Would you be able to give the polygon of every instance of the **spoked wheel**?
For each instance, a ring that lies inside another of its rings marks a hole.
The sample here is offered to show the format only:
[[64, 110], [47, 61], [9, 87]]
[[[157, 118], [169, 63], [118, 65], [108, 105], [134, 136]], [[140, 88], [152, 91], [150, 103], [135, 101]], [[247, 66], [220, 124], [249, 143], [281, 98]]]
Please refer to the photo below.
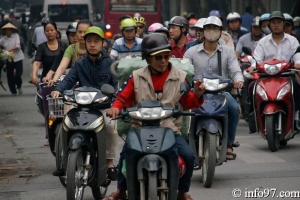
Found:
[[149, 171], [148, 174], [148, 192], [147, 190], [148, 196], [148, 200], [156, 200], [158, 199], [157, 194], [158, 190], [156, 189], [158, 189], [157, 184], [157, 172], [155, 172]]
[[216, 134], [212, 134], [208, 132], [207, 131], [204, 147], [204, 159], [202, 163], [202, 181], [204, 185], [205, 188], [210, 188], [212, 184], [214, 179], [215, 169], [217, 158], [217, 153], [216, 155], [217, 147], [217, 143], [216, 145], [217, 138]]
[[278, 120], [278, 115], [266, 115], [265, 118], [265, 122], [266, 136], [268, 144], [269, 149], [273, 152], [277, 151], [278, 150], [280, 145], [279, 142], [279, 135], [277, 134]]
[[74, 151], [73, 151], [69, 154], [67, 168], [66, 175], [67, 173], [67, 191], [66, 189], [67, 195], [67, 199], [70, 200], [83, 200], [84, 190], [83, 180], [82, 179], [84, 174], [84, 170], [83, 166], [84, 160], [83, 156], [82, 149], [78, 149]]
[[[62, 164], [63, 166], [63, 153], [61, 139], [62, 131], [61, 126], [58, 127], [60, 127], [58, 131], [56, 133], [55, 144], [55, 148], [56, 158], [55, 156], [56, 161], [56, 165], [58, 168], [58, 165], [60, 169], [63, 169]], [[59, 179], [61, 183], [65, 188], [66, 186], [66, 181], [65, 176], [59, 176]]]

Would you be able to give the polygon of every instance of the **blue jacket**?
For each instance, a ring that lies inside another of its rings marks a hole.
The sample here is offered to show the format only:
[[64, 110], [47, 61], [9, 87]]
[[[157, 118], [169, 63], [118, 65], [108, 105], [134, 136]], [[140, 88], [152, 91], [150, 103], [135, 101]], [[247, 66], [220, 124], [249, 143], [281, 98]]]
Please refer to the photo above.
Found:
[[62, 93], [66, 90], [72, 89], [77, 82], [79, 82], [79, 86], [93, 87], [100, 90], [102, 85], [106, 83], [112, 85], [117, 91], [118, 79], [113, 77], [110, 71], [110, 67], [113, 61], [107, 54], [103, 54], [101, 57], [94, 62], [91, 60], [89, 56], [83, 59], [76, 61], [73, 68], [69, 72], [63, 80], [58, 85], [55, 90], [56, 90]]

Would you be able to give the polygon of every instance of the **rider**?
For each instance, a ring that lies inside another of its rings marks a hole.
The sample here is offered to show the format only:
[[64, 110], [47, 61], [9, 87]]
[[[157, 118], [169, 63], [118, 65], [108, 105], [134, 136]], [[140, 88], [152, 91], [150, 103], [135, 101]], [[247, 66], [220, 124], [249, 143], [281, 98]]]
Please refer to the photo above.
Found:
[[187, 36], [191, 41], [195, 41], [196, 39], [196, 29], [195, 25], [198, 20], [197, 18], [191, 18], [188, 20], [189, 28]]
[[268, 25], [269, 25], [269, 21], [270, 13], [264, 13], [264, 14], [260, 16], [259, 22], [262, 32], [266, 35], [270, 34], [271, 32], [271, 31]]
[[137, 37], [136, 36], [137, 30], [137, 26], [135, 21], [131, 18], [127, 18], [121, 21], [120, 29], [122, 33], [123, 37], [116, 40], [113, 45], [110, 53], [110, 57], [114, 60], [119, 60], [122, 58], [124, 58], [129, 55], [141, 55], [141, 45], [142, 39]]
[[137, 31], [136, 36], [143, 39], [143, 38], [148, 35], [145, 33], [146, 25], [146, 21], [144, 17], [140, 16], [139, 17], [135, 17], [133, 18], [136, 23], [137, 29]]
[[298, 36], [292, 32], [292, 31], [294, 27], [294, 22], [292, 16], [287, 13], [283, 13], [285, 18], [284, 32], [293, 36], [297, 38], [298, 42], [300, 38], [300, 37], [296, 37]]
[[188, 23], [187, 19], [181, 16], [175, 16], [170, 20], [169, 24], [169, 28], [168, 26], [171, 41], [170, 44], [172, 48], [171, 53], [170, 51], [171, 56], [178, 58], [182, 58], [186, 50], [186, 44], [192, 40], [186, 36], [188, 32]]
[[233, 40], [235, 46], [235, 48], [239, 40], [239, 38], [247, 33], [247, 31], [246, 31], [241, 28], [241, 24], [242, 20], [240, 14], [236, 12], [232, 12], [228, 14], [226, 19], [227, 21], [228, 28], [228, 32], [231, 36]]
[[[282, 12], [278, 11], [273, 11], [270, 15], [269, 19], [269, 23], [270, 29], [273, 33], [266, 36], [259, 41], [254, 51], [254, 57], [256, 61], [252, 63], [252, 66], [246, 71], [251, 72], [256, 68], [256, 63], [275, 58], [281, 60], [288, 60], [293, 56], [294, 65], [295, 69], [300, 69], [300, 53], [293, 55], [299, 45], [299, 43], [296, 38], [283, 32], [285, 22], [285, 18]], [[294, 93], [295, 111], [300, 111], [299, 110], [299, 101], [300, 101], [298, 93], [299, 89], [299, 86], [293, 78]], [[250, 112], [253, 111], [253, 90], [254, 86], [249, 89], [249, 93], [251, 105], [250, 108]], [[295, 120], [298, 120], [298, 112], [295, 112]], [[299, 77], [299, 73], [295, 73], [298, 75]], [[250, 132], [254, 132], [251, 129]]]
[[194, 41], [192, 41], [188, 43], [186, 48], [187, 50], [191, 47], [201, 43], [205, 40], [204, 35], [204, 27], [203, 29], [204, 21], [207, 19], [205, 18], [200, 18], [196, 23], [194, 26], [195, 26], [196, 36], [197, 39]]
[[[240, 68], [234, 52], [231, 48], [225, 45], [218, 43], [221, 36], [222, 30], [222, 23], [220, 19], [215, 16], [211, 16], [206, 19], [204, 23], [204, 33], [205, 41], [202, 43], [192, 47], [185, 52], [184, 57], [190, 59], [194, 66], [195, 70], [195, 77], [203, 73], [213, 73], [218, 74], [227, 78], [228, 76], [232, 79], [234, 83], [233, 87], [237, 89], [242, 88], [244, 79]], [[236, 131], [239, 119], [239, 106], [237, 102], [230, 94], [226, 92], [225, 95], [227, 100], [229, 104], [228, 113], [228, 133], [227, 156], [227, 160], [234, 160], [236, 156], [233, 152], [232, 144], [234, 143]], [[221, 63], [219, 63], [219, 54], [221, 58]]]
[[[65, 90], [72, 89], [77, 82], [79, 82], [79, 86], [83, 86], [92, 87], [100, 89], [103, 84], [109, 84], [113, 86], [117, 91], [117, 86], [118, 80], [112, 76], [110, 70], [110, 66], [113, 61], [107, 54], [103, 54], [102, 51], [103, 43], [105, 39], [104, 33], [100, 27], [90, 26], [86, 31], [84, 35], [85, 43], [88, 56], [83, 59], [76, 61], [74, 66], [66, 76], [51, 93], [51, 97], [55, 98], [59, 97]], [[117, 176], [117, 170], [114, 166], [113, 160], [116, 154], [117, 140], [117, 136], [116, 131], [114, 128], [114, 122], [110, 122], [104, 113], [105, 122], [107, 131], [107, 150], [106, 154], [108, 169], [108, 174], [112, 180], [116, 180]], [[106, 111], [102, 110], [104, 112]]]
[[[173, 66], [169, 61], [171, 48], [166, 38], [161, 34], [157, 33], [153, 33], [144, 38], [142, 45], [142, 59], [146, 59], [148, 66], [135, 71], [126, 84], [121, 92], [117, 95], [126, 102], [126, 106], [130, 107], [133, 101], [136, 104], [143, 100], [156, 100], [161, 101], [164, 105], [175, 106], [176, 100], [179, 95], [179, 87], [180, 83], [185, 82], [186, 77], [186, 73]], [[193, 172], [193, 167], [194, 157], [191, 149], [185, 140], [180, 134], [181, 119], [170, 118], [165, 120], [162, 126], [172, 128], [175, 134], [178, 152], [184, 159], [186, 163], [186, 172], [179, 181], [178, 191], [178, 199], [185, 200], [192, 200], [191, 196], [188, 193]], [[180, 103], [186, 108], [192, 108], [200, 106], [203, 102], [202, 95], [206, 87], [198, 79], [195, 83], [194, 92], [189, 92], [187, 96], [183, 96], [180, 100]], [[119, 173], [118, 178], [118, 190], [104, 199], [111, 200], [115, 200], [125, 198], [127, 188], [126, 181], [122, 173]], [[107, 112], [108, 115], [114, 119], [118, 116], [123, 107], [123, 103], [117, 98], [111, 108]], [[122, 165], [124, 158], [124, 152], [125, 148], [123, 148], [119, 162], [119, 172], [121, 172]]]

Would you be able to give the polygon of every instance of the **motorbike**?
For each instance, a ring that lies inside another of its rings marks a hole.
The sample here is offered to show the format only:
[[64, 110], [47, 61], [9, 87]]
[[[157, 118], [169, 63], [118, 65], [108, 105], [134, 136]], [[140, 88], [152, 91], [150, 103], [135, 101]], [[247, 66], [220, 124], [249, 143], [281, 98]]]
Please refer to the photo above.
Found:
[[189, 143], [195, 155], [195, 165], [202, 169], [202, 180], [204, 187], [209, 188], [211, 187], [214, 179], [215, 171], [215, 167], [221, 165], [226, 159], [227, 148], [228, 132], [228, 104], [223, 91], [229, 91], [232, 87], [231, 80], [214, 74], [206, 74], [206, 73], [196, 77], [203, 81], [206, 89], [203, 95], [204, 101], [201, 107], [193, 110], [195, 112], [195, 116], [192, 120], [191, 127], [191, 132], [189, 135]]
[[[294, 121], [295, 108], [295, 104], [293, 99], [294, 91], [292, 79], [295, 76], [292, 70], [293, 64], [290, 59], [289, 61], [275, 59], [271, 59], [257, 64], [256, 67], [260, 77], [255, 82], [253, 94], [254, 118], [256, 129], [265, 140], [266, 138], [269, 149], [273, 152], [277, 151], [279, 147], [287, 145], [287, 141], [293, 138], [298, 132], [297, 122]], [[252, 54], [249, 48], [242, 48], [243, 52], [248, 55]], [[299, 47], [295, 53], [300, 52], [300, 48]]]
[[59, 179], [65, 179], [66, 189], [66, 195], [68, 200], [78, 200], [83, 198], [85, 186], [90, 186], [95, 199], [100, 199], [104, 198], [110, 181], [107, 176], [106, 153], [106, 132], [104, 118], [100, 109], [109, 108], [111, 100], [106, 96], [102, 94], [100, 90], [90, 87], [79, 87], [72, 90], [65, 90], [63, 99], [66, 104], [75, 104], [78, 106], [69, 110], [64, 117], [57, 142], [62, 144], [56, 146], [62, 149], [56, 151], [61, 152], [57, 155], [61, 158], [57, 160], [63, 163], [56, 163], [62, 165], [65, 175]]
[[[177, 155], [175, 135], [172, 129], [160, 126], [160, 122], [166, 118], [177, 117], [184, 115], [193, 115], [193, 112], [183, 111], [179, 111], [178, 106], [172, 107], [165, 107], [158, 101], [141, 101], [136, 107], [126, 108], [125, 104], [120, 116], [121, 119], [125, 121], [132, 120], [142, 125], [138, 127], [131, 127], [127, 135], [125, 143], [125, 160], [122, 167], [122, 172], [126, 178], [128, 194], [128, 200], [138, 200], [162, 200], [168, 199], [172, 200], [177, 199], [177, 191], [180, 175], [184, 175], [184, 169], [179, 169], [179, 162], [181, 166], [185, 166], [183, 159]], [[114, 93], [114, 89], [109, 85], [103, 85], [101, 91], [108, 96], [113, 96], [119, 99]], [[186, 83], [182, 83], [180, 89], [181, 96], [178, 99], [189, 91], [189, 87]], [[120, 98], [121, 101], [125, 101]]]

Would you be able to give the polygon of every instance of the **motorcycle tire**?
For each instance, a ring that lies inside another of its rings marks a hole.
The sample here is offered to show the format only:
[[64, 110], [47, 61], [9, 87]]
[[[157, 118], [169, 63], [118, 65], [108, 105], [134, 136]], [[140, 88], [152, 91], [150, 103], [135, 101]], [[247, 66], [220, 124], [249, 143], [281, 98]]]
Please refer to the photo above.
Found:
[[278, 115], [276, 114], [272, 114], [274, 115], [266, 115], [265, 118], [265, 126], [266, 136], [268, 144], [269, 150], [270, 148], [271, 152], [274, 152], [278, 150], [280, 145], [279, 142], [279, 136], [277, 133], [277, 125]]
[[69, 153], [67, 167], [66, 173], [67, 177], [67, 184], [66, 191], [67, 199], [70, 200], [82, 200], [83, 198], [85, 186], [82, 184], [82, 180], [78, 180], [78, 178], [82, 177], [84, 172], [84, 168], [83, 167], [84, 163], [83, 152], [81, 148], [78, 149]]
[[158, 199], [157, 194], [158, 190], [156, 189], [158, 189], [157, 184], [157, 173], [156, 171], [152, 172], [154, 171], [148, 171], [148, 188], [147, 192], [148, 200], [156, 200]]
[[91, 187], [93, 197], [95, 198], [93, 199], [101, 199], [105, 198], [107, 192], [108, 186], [106, 187], [101, 186], [99, 187]]
[[205, 188], [210, 188], [212, 185], [214, 179], [216, 163], [217, 161], [217, 136], [218, 135], [207, 132], [205, 136], [204, 153], [204, 159], [202, 163], [202, 181], [204, 185]]
[[[62, 169], [63, 157], [62, 145], [61, 142], [62, 128], [60, 125], [57, 133], [56, 131], [55, 146], [55, 150], [56, 158], [55, 156], [56, 164], [56, 168], [58, 165], [60, 169]], [[66, 188], [66, 183], [65, 176], [59, 176], [59, 179], [62, 185]], [[61, 123], [60, 124], [61, 126]]]

